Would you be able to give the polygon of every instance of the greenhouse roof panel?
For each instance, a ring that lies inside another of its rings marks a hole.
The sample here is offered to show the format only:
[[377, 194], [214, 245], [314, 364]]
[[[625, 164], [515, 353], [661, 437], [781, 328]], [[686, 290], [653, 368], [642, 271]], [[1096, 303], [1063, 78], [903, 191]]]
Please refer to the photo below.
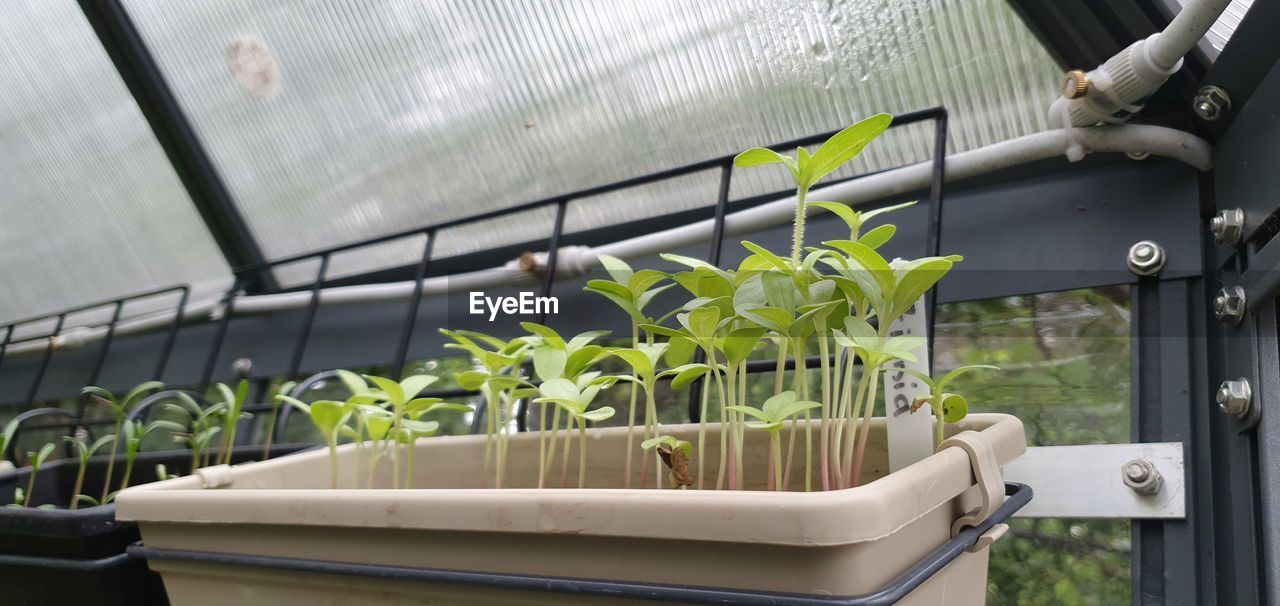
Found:
[[6, 186], [0, 192], [5, 218], [0, 224], [0, 274], [6, 278], [0, 289], [0, 322], [12, 320], [169, 285], [191, 283], [198, 296], [207, 296], [230, 283], [230, 272], [152, 132], [76, 4], [70, 0], [20, 0], [6, 4], [5, 18], [0, 21], [0, 173]]
[[[1002, 0], [751, 1], [728, 3], [499, 0], [492, 2], [343, 1], [186, 3], [126, 0], [130, 13], [197, 129], [268, 257], [278, 258], [598, 185], [768, 143], [839, 128], [867, 115], [945, 105], [952, 113], [950, 148], [964, 150], [1046, 129], [1046, 107], [1056, 92], [1059, 70], [1032, 34]], [[569, 207], [568, 227], [579, 230], [712, 204], [718, 174], [637, 190], [626, 204], [596, 203]], [[896, 130], [864, 155], [856, 170], [876, 169], [928, 159], [933, 132], [924, 126]], [[528, 240], [550, 230], [550, 220], [495, 222], [475, 237], [442, 239], [435, 254], [445, 256], [488, 248], [513, 237]], [[348, 273], [411, 262], [421, 253], [416, 245], [382, 247], [347, 265]], [[732, 191], [739, 197], [784, 189], [783, 174], [743, 173]], [[306, 271], [284, 282], [309, 279]]]

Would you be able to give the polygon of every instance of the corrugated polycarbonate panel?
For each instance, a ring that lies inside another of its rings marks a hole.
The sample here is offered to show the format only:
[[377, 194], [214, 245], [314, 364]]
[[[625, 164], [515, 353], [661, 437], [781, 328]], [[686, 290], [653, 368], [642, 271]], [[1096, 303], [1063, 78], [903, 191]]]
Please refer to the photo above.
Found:
[[[952, 112], [950, 148], [955, 152], [1046, 129], [1046, 107], [1056, 94], [1060, 70], [1003, 0], [744, 0], [733, 2], [553, 0], [275, 0], [179, 3], [163, 0], [124, 1], [270, 257], [276, 258], [538, 199], [693, 162], [763, 144], [839, 128], [874, 112], [901, 112], [942, 104]], [[583, 229], [714, 203], [718, 174], [702, 175], [571, 209], [567, 224]], [[894, 133], [872, 147], [854, 169], [871, 170], [927, 159], [933, 136], [927, 125]], [[534, 238], [520, 217], [482, 231], [456, 251], [445, 245], [438, 254], [490, 247], [512, 237]], [[735, 198], [784, 189], [788, 184], [778, 171], [744, 173], [734, 188]], [[367, 253], [368, 268], [413, 261], [413, 246]]]
[[201, 297], [230, 284], [230, 275], [222, 257], [141, 114], [75, 2], [71, 0], [13, 0], [5, 3], [0, 26], [0, 204], [4, 211], [0, 235], [0, 323], [122, 295], [180, 283], [190, 283]]
[[1207, 33], [1206, 38], [1215, 51], [1221, 51], [1236, 29], [1253, 3], [1253, 0], [1232, 0], [1224, 12]]

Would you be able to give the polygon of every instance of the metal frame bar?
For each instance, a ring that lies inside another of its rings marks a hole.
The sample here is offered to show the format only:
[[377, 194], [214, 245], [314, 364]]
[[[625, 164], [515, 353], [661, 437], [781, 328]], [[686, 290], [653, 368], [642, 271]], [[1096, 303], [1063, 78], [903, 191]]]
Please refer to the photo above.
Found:
[[[124, 305], [132, 301], [154, 297], [174, 292], [181, 292], [180, 305], [184, 305], [189, 295], [190, 288], [185, 284], [154, 289], [121, 297], [86, 304], [54, 312], [12, 321], [5, 325], [6, 333], [0, 345], [0, 364], [8, 347], [13, 344], [13, 334], [18, 327], [54, 319], [56, 325], [48, 335], [23, 340], [50, 339], [50, 344], [43, 352], [34, 378], [25, 396], [25, 405], [29, 407], [35, 403], [39, 389], [57, 348], [55, 340], [64, 326], [67, 317], [96, 309], [113, 306], [112, 318], [107, 325], [107, 331], [87, 378], [87, 384], [94, 384], [104, 366], [115, 334], [115, 329], [121, 318]], [[180, 312], [161, 353], [160, 369], [167, 364], [181, 319]], [[84, 408], [81, 404], [77, 420], [83, 416]]]
[[[261, 263], [266, 257], [236, 205], [214, 162], [204, 147], [137, 28], [119, 0], [78, 0], [81, 9], [156, 137], [230, 267]], [[260, 272], [246, 286], [268, 290], [276, 289], [275, 280], [269, 272]]]

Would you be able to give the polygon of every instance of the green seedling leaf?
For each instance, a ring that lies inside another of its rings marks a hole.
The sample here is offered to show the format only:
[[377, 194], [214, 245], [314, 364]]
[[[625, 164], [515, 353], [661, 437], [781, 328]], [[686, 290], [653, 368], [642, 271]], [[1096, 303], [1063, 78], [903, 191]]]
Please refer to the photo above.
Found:
[[325, 400], [319, 400], [310, 404], [309, 411], [313, 423], [321, 433], [327, 436], [335, 435], [339, 426], [345, 423], [348, 414], [343, 404], [335, 401]]
[[567, 349], [566, 343], [557, 331], [544, 325], [532, 322], [521, 322], [522, 328], [541, 337], [545, 344], [556, 349], [563, 350]]
[[937, 382], [936, 392], [946, 388], [946, 387], [957, 378], [966, 373], [975, 370], [991, 370], [1000, 371], [999, 367], [991, 365], [969, 365], [959, 367], [948, 372], [940, 379]]
[[679, 335], [671, 337], [668, 343], [668, 347], [663, 357], [664, 362], [671, 367], [679, 366], [689, 362], [693, 357], [697, 349], [697, 344], [691, 339], [683, 335]]
[[782, 155], [770, 149], [758, 147], [754, 147], [739, 153], [734, 159], [734, 165], [738, 167], [751, 167], [772, 164], [783, 164], [787, 166], [792, 170], [793, 174], [799, 171], [795, 160]]
[[489, 374], [483, 371], [475, 370], [469, 370], [458, 374], [456, 380], [461, 388], [471, 391], [479, 390], [489, 377]]
[[918, 202], [914, 201], [887, 206], [862, 213], [862, 220], [865, 222], [870, 220], [880, 215], [914, 206]]
[[399, 385], [405, 400], [411, 400], [428, 387], [437, 381], [438, 377], [431, 375], [421, 374], [408, 377], [400, 381]]
[[658, 376], [674, 376], [671, 382], [672, 389], [681, 389], [687, 386], [710, 371], [710, 367], [706, 364], [696, 363], [689, 363], [662, 372]]
[[399, 383], [393, 380], [387, 378], [370, 375], [363, 375], [365, 379], [369, 380], [377, 387], [383, 391], [390, 403], [397, 408], [402, 407], [406, 401], [406, 393]]
[[856, 240], [861, 244], [873, 249], [877, 249], [881, 246], [889, 241], [896, 233], [896, 226], [891, 224], [887, 224], [874, 228]]
[[561, 377], [565, 372], [568, 356], [565, 350], [550, 346], [544, 346], [533, 349], [533, 360], [535, 373], [541, 380], [545, 381]]
[[753, 326], [732, 331], [720, 341], [719, 347], [725, 355], [730, 366], [740, 364], [748, 358], [762, 338], [766, 328]]
[[968, 409], [967, 404], [967, 400], [959, 394], [946, 393], [941, 395], [942, 419], [948, 423], [956, 423], [963, 419], [967, 414]]
[[618, 258], [608, 255], [598, 253], [597, 258], [602, 266], [610, 276], [613, 281], [619, 284], [627, 284], [634, 273], [630, 266], [624, 261]]
[[889, 127], [892, 121], [892, 116], [882, 113], [870, 117], [852, 125], [835, 134], [824, 143], [807, 163], [804, 171], [807, 183], [814, 183], [854, 158], [873, 140]]
[[616, 411], [613, 407], [605, 406], [597, 409], [589, 410], [581, 413], [579, 416], [592, 422], [601, 422], [614, 416]]
[[741, 244], [756, 255], [764, 259], [774, 268], [783, 272], [791, 272], [793, 268], [788, 260], [781, 258], [765, 248], [744, 239]]

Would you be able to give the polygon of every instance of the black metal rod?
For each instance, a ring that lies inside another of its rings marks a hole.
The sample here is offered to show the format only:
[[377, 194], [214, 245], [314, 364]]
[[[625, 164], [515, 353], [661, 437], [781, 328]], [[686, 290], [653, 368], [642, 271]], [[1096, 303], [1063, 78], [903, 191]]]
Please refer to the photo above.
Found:
[[286, 378], [290, 380], [296, 378], [299, 373], [315, 317], [319, 308], [321, 291], [330, 263], [331, 255], [325, 253], [321, 258], [320, 265], [313, 283], [311, 295], [298, 338], [292, 357]]
[[174, 319], [161, 350], [156, 369], [153, 375], [153, 379], [158, 381], [162, 379], [176, 342], [176, 339], [184, 318], [185, 307], [189, 299], [190, 288], [182, 285], [180, 298], [175, 313]]
[[[116, 327], [120, 319], [124, 304], [124, 300], [116, 300], [111, 318], [93, 366], [85, 381], [85, 385], [96, 385], [107, 358], [108, 353], [114, 337]], [[78, 399], [76, 417], [77, 423], [81, 422], [84, 418], [89, 398], [88, 394], [81, 394]]]
[[[185, 306], [186, 292], [190, 289], [185, 285], [179, 285], [153, 289], [114, 299], [99, 301], [62, 310], [24, 318], [7, 324], [4, 338], [0, 342], [0, 363], [4, 360], [8, 346], [14, 344], [13, 336], [19, 326], [53, 319], [57, 319], [56, 328], [46, 338], [50, 339], [50, 347], [45, 350], [37, 381], [42, 381], [44, 372], [47, 367], [54, 348], [53, 342], [64, 326], [66, 317], [110, 305], [116, 306], [109, 326], [100, 353], [91, 373], [89, 383], [95, 382], [105, 362], [106, 351], [110, 346], [114, 336], [115, 328], [120, 319], [122, 306], [131, 301], [147, 298], [179, 290], [184, 292], [183, 301]], [[29, 405], [32, 401], [33, 390], [27, 399]], [[177, 318], [181, 320], [181, 310]]]
[[43, 353], [41, 361], [38, 367], [36, 375], [29, 388], [25, 402], [29, 407], [34, 403], [40, 386], [50, 364], [56, 345], [57, 336], [61, 331], [65, 321], [66, 313], [57, 314], [57, 319], [52, 333], [48, 336], [49, 344]]
[[[553, 231], [549, 241], [542, 294], [543, 297], [551, 297], [557, 268], [560, 244], [564, 227], [566, 212], [569, 200], [565, 198], [559, 202], [554, 222]], [[539, 318], [540, 323], [546, 323], [547, 309], [543, 306]]]
[[[80, 7], [138, 106], [228, 263], [232, 267], [261, 264], [266, 258], [207, 152], [126, 9], [119, 0], [79, 0]], [[270, 272], [259, 272], [247, 287], [274, 290], [277, 286]]]
[[[948, 117], [945, 108], [936, 108], [934, 148], [930, 189], [930, 198], [926, 239], [926, 256], [936, 256], [940, 254], [942, 218], [942, 205], [944, 191]], [[938, 286], [936, 282], [926, 295], [927, 348], [929, 367], [932, 372], [935, 353], [934, 341], [937, 310], [936, 307]]]
[[235, 297], [241, 286], [241, 277], [236, 277], [231, 288], [224, 297], [224, 310], [223, 315], [218, 324], [202, 376], [198, 391], [202, 393], [207, 390], [212, 380], [216, 363], [220, 354], [233, 315]]
[[[551, 296], [553, 290], [559, 253], [560, 244], [570, 198], [561, 198], [558, 202], [552, 233], [549, 240], [544, 277], [541, 295], [545, 298]], [[521, 399], [517, 407], [516, 417], [517, 431], [527, 431], [527, 416], [529, 405], [528, 399]], [[547, 314], [547, 306], [542, 306], [539, 316], [539, 324], [546, 324]]]
[[55, 318], [60, 315], [68, 316], [114, 304], [118, 299], [126, 302], [156, 296], [181, 289], [187, 287], [183, 285], [177, 285], [164, 287], [143, 291], [126, 296], [102, 300], [56, 311], [28, 317], [8, 322], [12, 325], [18, 326]]
[[6, 328], [6, 332], [2, 341], [0, 341], [0, 364], [2, 364], [8, 347], [11, 342], [12, 336], [17, 324], [9, 324]]
[[422, 297], [423, 281], [427, 274], [435, 240], [435, 231], [429, 231], [426, 235], [426, 241], [423, 248], [421, 259], [415, 271], [414, 286], [400, 338], [393, 367], [394, 376], [398, 381], [402, 376], [404, 367], [414, 331]]
[[[16, 423], [16, 429], [10, 441], [5, 444], [4, 450], [0, 452], [0, 460], [13, 460], [12, 455], [18, 441], [18, 437], [25, 429], [68, 428], [75, 426], [75, 416], [69, 411], [58, 408], [37, 408], [24, 411], [15, 416], [10, 422]], [[48, 427], [24, 428], [25, 421], [44, 416], [57, 416], [67, 418], [67, 423], [50, 424]]]
[[[715, 210], [712, 239], [708, 256], [708, 262], [715, 266], [719, 266], [722, 253], [724, 234], [724, 227], [730, 193], [733, 164], [730, 160], [722, 165], [720, 182]], [[701, 418], [701, 398], [702, 384], [705, 378], [699, 378], [691, 385], [688, 403], [688, 416], [691, 422], [699, 422]], [[701, 363], [705, 361], [705, 353], [700, 349], [696, 352], [694, 363]]]

